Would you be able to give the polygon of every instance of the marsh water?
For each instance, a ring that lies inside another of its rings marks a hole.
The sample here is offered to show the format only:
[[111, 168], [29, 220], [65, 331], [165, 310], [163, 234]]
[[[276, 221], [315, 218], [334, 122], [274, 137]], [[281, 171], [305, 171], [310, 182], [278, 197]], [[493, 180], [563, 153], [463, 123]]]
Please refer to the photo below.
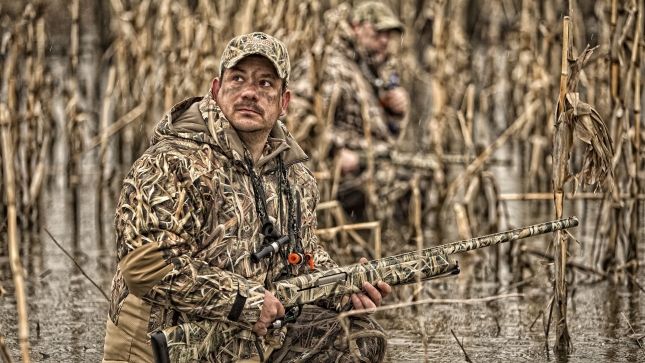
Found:
[[[569, 295], [568, 326], [575, 350], [572, 355], [556, 356], [550, 350], [555, 332], [552, 324], [546, 343], [544, 324], [548, 315], [548, 306], [552, 292], [548, 259], [530, 258], [530, 264], [536, 276], [520, 287], [510, 286], [512, 272], [502, 258], [496, 280], [491, 266], [492, 256], [488, 251], [472, 251], [457, 256], [462, 268], [460, 275], [425, 283], [422, 300], [435, 299], [439, 302], [390, 309], [378, 312], [375, 316], [387, 332], [389, 339], [387, 358], [389, 362], [436, 362], [465, 362], [464, 354], [452, 333], [458, 337], [472, 362], [645, 362], [645, 349], [638, 346], [637, 339], [645, 335], [645, 293], [637, 286], [631, 287], [577, 271], [569, 273]], [[23, 234], [21, 244], [27, 286], [31, 358], [37, 362], [100, 362], [102, 357], [107, 305], [103, 296], [44, 232], [45, 227], [75, 259], [87, 274], [108, 294], [115, 263], [111, 218], [114, 208], [114, 199], [105, 209], [106, 222], [101, 226], [96, 225], [95, 188], [96, 171], [92, 165], [85, 165], [81, 194], [80, 217], [81, 223], [76, 241], [63, 176], [54, 174], [45, 194], [43, 209], [46, 213], [43, 224], [36, 235]], [[0, 285], [7, 291], [0, 299], [0, 325], [11, 353], [16, 361], [20, 361], [16, 304], [8, 258], [0, 257]], [[571, 242], [571, 260], [588, 264], [599, 201], [569, 201], [565, 207], [565, 215], [585, 215], [579, 227], [570, 231], [580, 243]], [[509, 229], [553, 219], [551, 201], [543, 202], [506, 202], [509, 218], [501, 225]], [[411, 287], [398, 287], [388, 305], [410, 300]], [[545, 238], [533, 237], [525, 242], [542, 251], [547, 251], [548, 242]], [[501, 192], [515, 192], [519, 186], [512, 183], [500, 183]], [[497, 295], [514, 295], [487, 302], [466, 301]], [[98, 241], [98, 228], [106, 232], [105, 242]], [[641, 271], [636, 278], [641, 286], [645, 285], [645, 279]], [[496, 172], [514, 173], [512, 166]], [[421, 322], [425, 331], [425, 341], [420, 329]], [[437, 244], [428, 240], [426, 245]]]

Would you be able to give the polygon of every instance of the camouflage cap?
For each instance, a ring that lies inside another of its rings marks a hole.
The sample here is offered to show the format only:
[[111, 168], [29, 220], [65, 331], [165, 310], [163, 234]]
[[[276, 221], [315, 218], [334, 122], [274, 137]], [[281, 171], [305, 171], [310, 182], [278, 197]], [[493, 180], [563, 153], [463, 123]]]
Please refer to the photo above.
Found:
[[404, 26], [393, 13], [392, 10], [385, 5], [379, 2], [368, 1], [361, 4], [356, 7], [353, 12], [352, 21], [360, 23], [367, 22], [371, 24], [376, 31], [396, 29], [403, 32], [405, 28]]
[[229, 68], [235, 65], [242, 59], [250, 55], [260, 55], [265, 57], [271, 61], [275, 67], [278, 75], [285, 83], [285, 87], [287, 86], [290, 73], [290, 62], [286, 47], [282, 42], [271, 36], [261, 32], [256, 32], [239, 36], [234, 38], [230, 41], [222, 54], [220, 68], [220, 79], [224, 68]]

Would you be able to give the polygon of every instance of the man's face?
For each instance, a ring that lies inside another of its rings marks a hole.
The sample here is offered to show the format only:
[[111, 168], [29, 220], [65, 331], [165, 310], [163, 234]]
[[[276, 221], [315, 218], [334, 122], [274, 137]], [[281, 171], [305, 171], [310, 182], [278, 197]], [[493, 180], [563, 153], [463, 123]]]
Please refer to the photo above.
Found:
[[384, 62], [388, 54], [388, 47], [391, 34], [394, 31], [390, 29], [380, 31], [376, 31], [370, 23], [365, 22], [358, 24], [354, 24], [353, 27], [356, 38], [357, 45], [367, 52], [378, 65]]
[[266, 57], [253, 55], [242, 59], [234, 66], [224, 70], [221, 80], [217, 78], [213, 81], [213, 94], [224, 115], [230, 122], [234, 129], [242, 133], [253, 133], [261, 131], [269, 132], [273, 127], [279, 116], [284, 115], [290, 98], [289, 89], [282, 93], [283, 80], [278, 75], [272, 63]]

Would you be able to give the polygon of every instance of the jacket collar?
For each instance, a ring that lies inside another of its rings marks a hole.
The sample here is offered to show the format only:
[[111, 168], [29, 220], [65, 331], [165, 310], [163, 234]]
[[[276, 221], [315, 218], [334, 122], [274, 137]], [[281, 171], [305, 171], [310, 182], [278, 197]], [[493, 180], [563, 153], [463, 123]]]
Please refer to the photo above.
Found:
[[[188, 99], [174, 106], [162, 123], [167, 119], [167, 125], [160, 125], [159, 129], [163, 129], [166, 134], [207, 143], [218, 146], [229, 159], [240, 161], [244, 161], [244, 156], [248, 151], [234, 128], [230, 124], [213, 98], [211, 89], [204, 97]], [[259, 168], [275, 158], [278, 154], [282, 153], [285, 165], [289, 165], [308, 160], [307, 156], [281, 121], [277, 120], [271, 131], [267, 142], [270, 146], [260, 158], [254, 167]], [[190, 129], [186, 129], [183, 125], [191, 125]], [[202, 122], [203, 127], [195, 127]], [[199, 107], [192, 107], [197, 102]]]

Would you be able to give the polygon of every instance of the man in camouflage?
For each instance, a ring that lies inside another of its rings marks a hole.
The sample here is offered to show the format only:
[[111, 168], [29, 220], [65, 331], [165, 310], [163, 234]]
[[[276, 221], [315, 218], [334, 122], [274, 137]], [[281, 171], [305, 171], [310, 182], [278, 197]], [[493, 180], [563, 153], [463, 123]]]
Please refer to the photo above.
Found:
[[[134, 164], [124, 181], [115, 217], [118, 266], [112, 285], [103, 362], [153, 362], [149, 336], [153, 332], [187, 322], [193, 322], [213, 328], [210, 332], [225, 337], [220, 344], [204, 354], [184, 354], [183, 362], [211, 362], [280, 361], [307, 354], [311, 362], [350, 361], [355, 357], [360, 361], [381, 361], [386, 343], [381, 327], [365, 315], [352, 321], [350, 333], [355, 337], [347, 340], [335, 316], [348, 299], [359, 309], [375, 309], [390, 291], [390, 286], [383, 282], [365, 287], [367, 293], [323, 301], [317, 307], [307, 306], [296, 322], [275, 330], [266, 330], [270, 323], [285, 314], [284, 308], [268, 289], [272, 281], [306, 273], [310, 266], [287, 264], [287, 255], [292, 252], [311, 252], [316, 271], [337, 267], [314, 236], [318, 190], [311, 173], [303, 164], [307, 157], [278, 118], [284, 114], [290, 99], [288, 84], [290, 65], [285, 45], [263, 32], [234, 37], [223, 52], [219, 76], [206, 96], [187, 99], [172, 107], [157, 126], [149, 148]], [[288, 242], [276, 253], [255, 263], [250, 258], [252, 253], [279, 236], [289, 236]], [[356, 330], [365, 331], [356, 337]]]
[[[386, 5], [377, 2], [365, 2], [351, 11], [343, 5], [326, 13], [326, 23], [333, 25], [327, 28], [323, 37], [332, 38], [329, 46], [325, 48], [319, 87], [325, 119], [317, 122], [330, 121], [321, 138], [316, 139], [317, 145], [309, 146], [316, 149], [321, 143], [328, 145], [330, 157], [338, 157], [341, 170], [338, 198], [346, 209], [356, 215], [362, 212], [365, 194], [367, 142], [365, 135], [365, 122], [369, 122], [373, 155], [377, 158], [376, 177], [377, 189], [385, 186], [391, 165], [378, 157], [387, 157], [394, 146], [402, 117], [408, 111], [409, 99], [407, 92], [399, 86], [397, 73], [392, 71], [393, 60], [388, 51], [390, 39], [404, 30], [404, 26]], [[305, 57], [295, 64], [293, 73], [295, 81], [291, 88], [294, 98], [288, 117], [291, 124], [297, 125], [315, 111], [314, 91], [315, 85], [311, 78], [313, 58]], [[325, 149], [321, 158], [327, 158]], [[385, 188], [380, 191], [386, 194]]]

